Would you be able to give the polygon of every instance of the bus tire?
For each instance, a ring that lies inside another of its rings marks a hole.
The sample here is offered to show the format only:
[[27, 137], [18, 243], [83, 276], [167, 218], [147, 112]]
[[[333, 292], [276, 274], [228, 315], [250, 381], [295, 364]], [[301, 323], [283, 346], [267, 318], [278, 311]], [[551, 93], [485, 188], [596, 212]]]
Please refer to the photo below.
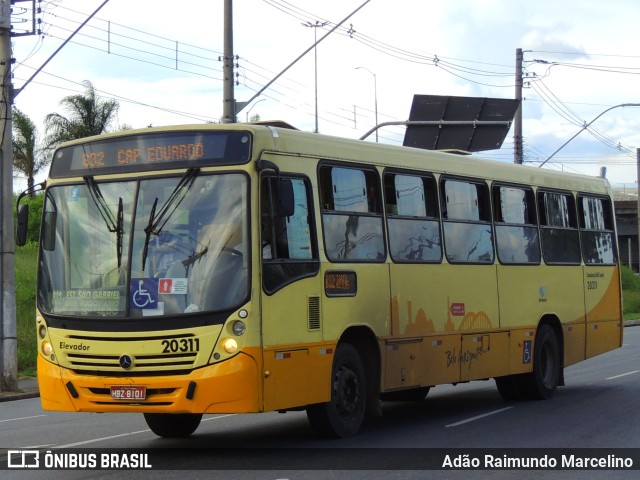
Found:
[[552, 397], [560, 382], [562, 365], [561, 358], [560, 343], [554, 330], [550, 325], [544, 324], [539, 327], [536, 336], [533, 355], [533, 371], [523, 376], [519, 386], [520, 389], [526, 398], [531, 399], [548, 399]]
[[522, 397], [519, 386], [520, 377], [516, 375], [508, 375], [510, 376], [498, 377], [495, 378], [495, 382], [499, 393], [503, 399], [507, 401], [511, 401], [520, 400]]
[[419, 387], [415, 388], [383, 393], [380, 396], [382, 401], [421, 401], [425, 399], [430, 391], [430, 387]]
[[149, 413], [144, 413], [145, 420], [152, 432], [161, 437], [172, 438], [177, 438], [186, 437], [192, 434], [198, 428], [203, 414], [171, 414]]
[[358, 432], [363, 421], [365, 413], [367, 392], [366, 387], [364, 366], [361, 358], [355, 347], [348, 343], [342, 343], [337, 347], [332, 366], [331, 393], [331, 398], [329, 402], [307, 406], [307, 418], [313, 429], [320, 435], [325, 437], [342, 438], [351, 436]]

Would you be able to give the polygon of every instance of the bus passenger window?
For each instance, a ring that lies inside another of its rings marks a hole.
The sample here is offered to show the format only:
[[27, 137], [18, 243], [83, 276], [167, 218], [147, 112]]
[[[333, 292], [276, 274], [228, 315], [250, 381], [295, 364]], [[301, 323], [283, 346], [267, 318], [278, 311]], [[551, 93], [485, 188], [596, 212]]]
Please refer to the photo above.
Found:
[[533, 190], [526, 188], [499, 186], [494, 186], [493, 190], [494, 196], [494, 215], [496, 234], [497, 253], [499, 261], [504, 264], [539, 264], [541, 259], [534, 197]]
[[[317, 273], [319, 266], [315, 237], [315, 231], [313, 227], [310, 197], [310, 184], [302, 178], [289, 178], [266, 176], [262, 179], [261, 190], [261, 254], [263, 262], [263, 287], [268, 293], [272, 293], [297, 279], [304, 278]], [[279, 207], [280, 203], [279, 194], [282, 188], [278, 182], [291, 182], [295, 207], [291, 215], [285, 216]]]
[[613, 216], [611, 210], [611, 204], [609, 200], [604, 198], [585, 196], [579, 196], [578, 201], [580, 213], [580, 232], [582, 249], [582, 253], [585, 264], [591, 265], [598, 264], [607, 264], [611, 265], [617, 263], [617, 253], [615, 248], [614, 227]]
[[450, 263], [480, 263], [489, 264], [494, 262], [493, 238], [491, 225], [489, 192], [486, 183], [445, 179], [442, 190], [443, 226], [446, 256]]
[[547, 264], [581, 264], [580, 246], [577, 226], [574, 196], [570, 193], [538, 191], [538, 209], [540, 217], [540, 230], [543, 258]]
[[387, 212], [387, 221], [389, 236], [389, 246], [392, 259], [396, 262], [440, 262], [442, 257], [442, 251], [437, 201], [436, 183], [434, 178], [409, 175], [385, 174], [385, 200]]
[[323, 209], [324, 240], [327, 256], [331, 261], [365, 261], [376, 262], [383, 261], [386, 257], [382, 217], [381, 198], [378, 175], [374, 170], [329, 166], [322, 166], [319, 173], [319, 187]]

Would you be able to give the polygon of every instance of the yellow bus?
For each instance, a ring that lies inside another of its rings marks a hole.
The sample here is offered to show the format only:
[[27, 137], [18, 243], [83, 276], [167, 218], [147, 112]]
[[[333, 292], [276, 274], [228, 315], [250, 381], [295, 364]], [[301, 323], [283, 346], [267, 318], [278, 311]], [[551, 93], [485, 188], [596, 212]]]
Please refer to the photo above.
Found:
[[55, 152], [46, 184], [40, 243], [37, 297], [38, 378], [42, 405], [45, 410], [84, 412], [141, 412], [156, 435], [176, 438], [194, 433], [203, 414], [306, 410], [311, 426], [322, 436], [344, 437], [356, 434], [366, 416], [380, 415], [382, 399], [422, 400], [432, 386], [494, 378], [500, 394], [507, 400], [549, 398], [564, 381], [564, 367], [622, 346], [621, 289], [611, 191], [607, 180], [479, 159], [471, 156], [378, 144], [302, 132], [278, 123], [269, 125], [239, 124], [185, 126], [126, 131], [66, 143]]

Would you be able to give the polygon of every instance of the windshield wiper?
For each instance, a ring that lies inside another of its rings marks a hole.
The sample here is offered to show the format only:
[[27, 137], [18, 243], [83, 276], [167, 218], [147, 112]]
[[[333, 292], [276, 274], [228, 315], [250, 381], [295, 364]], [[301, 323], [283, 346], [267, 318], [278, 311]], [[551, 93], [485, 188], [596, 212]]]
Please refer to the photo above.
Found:
[[122, 197], [119, 197], [117, 216], [116, 230], [117, 240], [117, 263], [119, 269], [121, 265], [123, 246], [123, 202]]
[[186, 271], [185, 275], [188, 276], [190, 266], [194, 264], [208, 252], [208, 246], [205, 246], [201, 251], [195, 252], [191, 255], [189, 255], [186, 259], [181, 262]]
[[100, 215], [104, 221], [109, 232], [116, 233], [117, 238], [116, 243], [118, 269], [121, 265], [122, 253], [123, 225], [123, 202], [122, 197], [119, 197], [118, 208], [115, 219], [112, 212], [103, 196], [99, 187], [92, 176], [84, 176], [83, 178], [88, 188], [91, 197]]
[[144, 229], [145, 233], [145, 240], [142, 257], [142, 270], [144, 270], [148, 253], [148, 249], [151, 235], [159, 236], [166, 224], [185, 197], [200, 171], [200, 168], [189, 168], [181, 178], [171, 194], [161, 207], [157, 217], [155, 213], [158, 201], [156, 196], [150, 214], [148, 224]]

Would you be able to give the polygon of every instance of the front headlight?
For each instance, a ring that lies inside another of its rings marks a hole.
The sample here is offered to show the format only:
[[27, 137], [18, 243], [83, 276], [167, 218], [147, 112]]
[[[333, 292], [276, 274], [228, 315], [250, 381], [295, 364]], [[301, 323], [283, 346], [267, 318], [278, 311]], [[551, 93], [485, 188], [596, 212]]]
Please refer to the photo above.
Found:
[[241, 336], [245, 333], [246, 329], [246, 324], [242, 321], [238, 320], [233, 323], [232, 328], [233, 333], [237, 336]]

